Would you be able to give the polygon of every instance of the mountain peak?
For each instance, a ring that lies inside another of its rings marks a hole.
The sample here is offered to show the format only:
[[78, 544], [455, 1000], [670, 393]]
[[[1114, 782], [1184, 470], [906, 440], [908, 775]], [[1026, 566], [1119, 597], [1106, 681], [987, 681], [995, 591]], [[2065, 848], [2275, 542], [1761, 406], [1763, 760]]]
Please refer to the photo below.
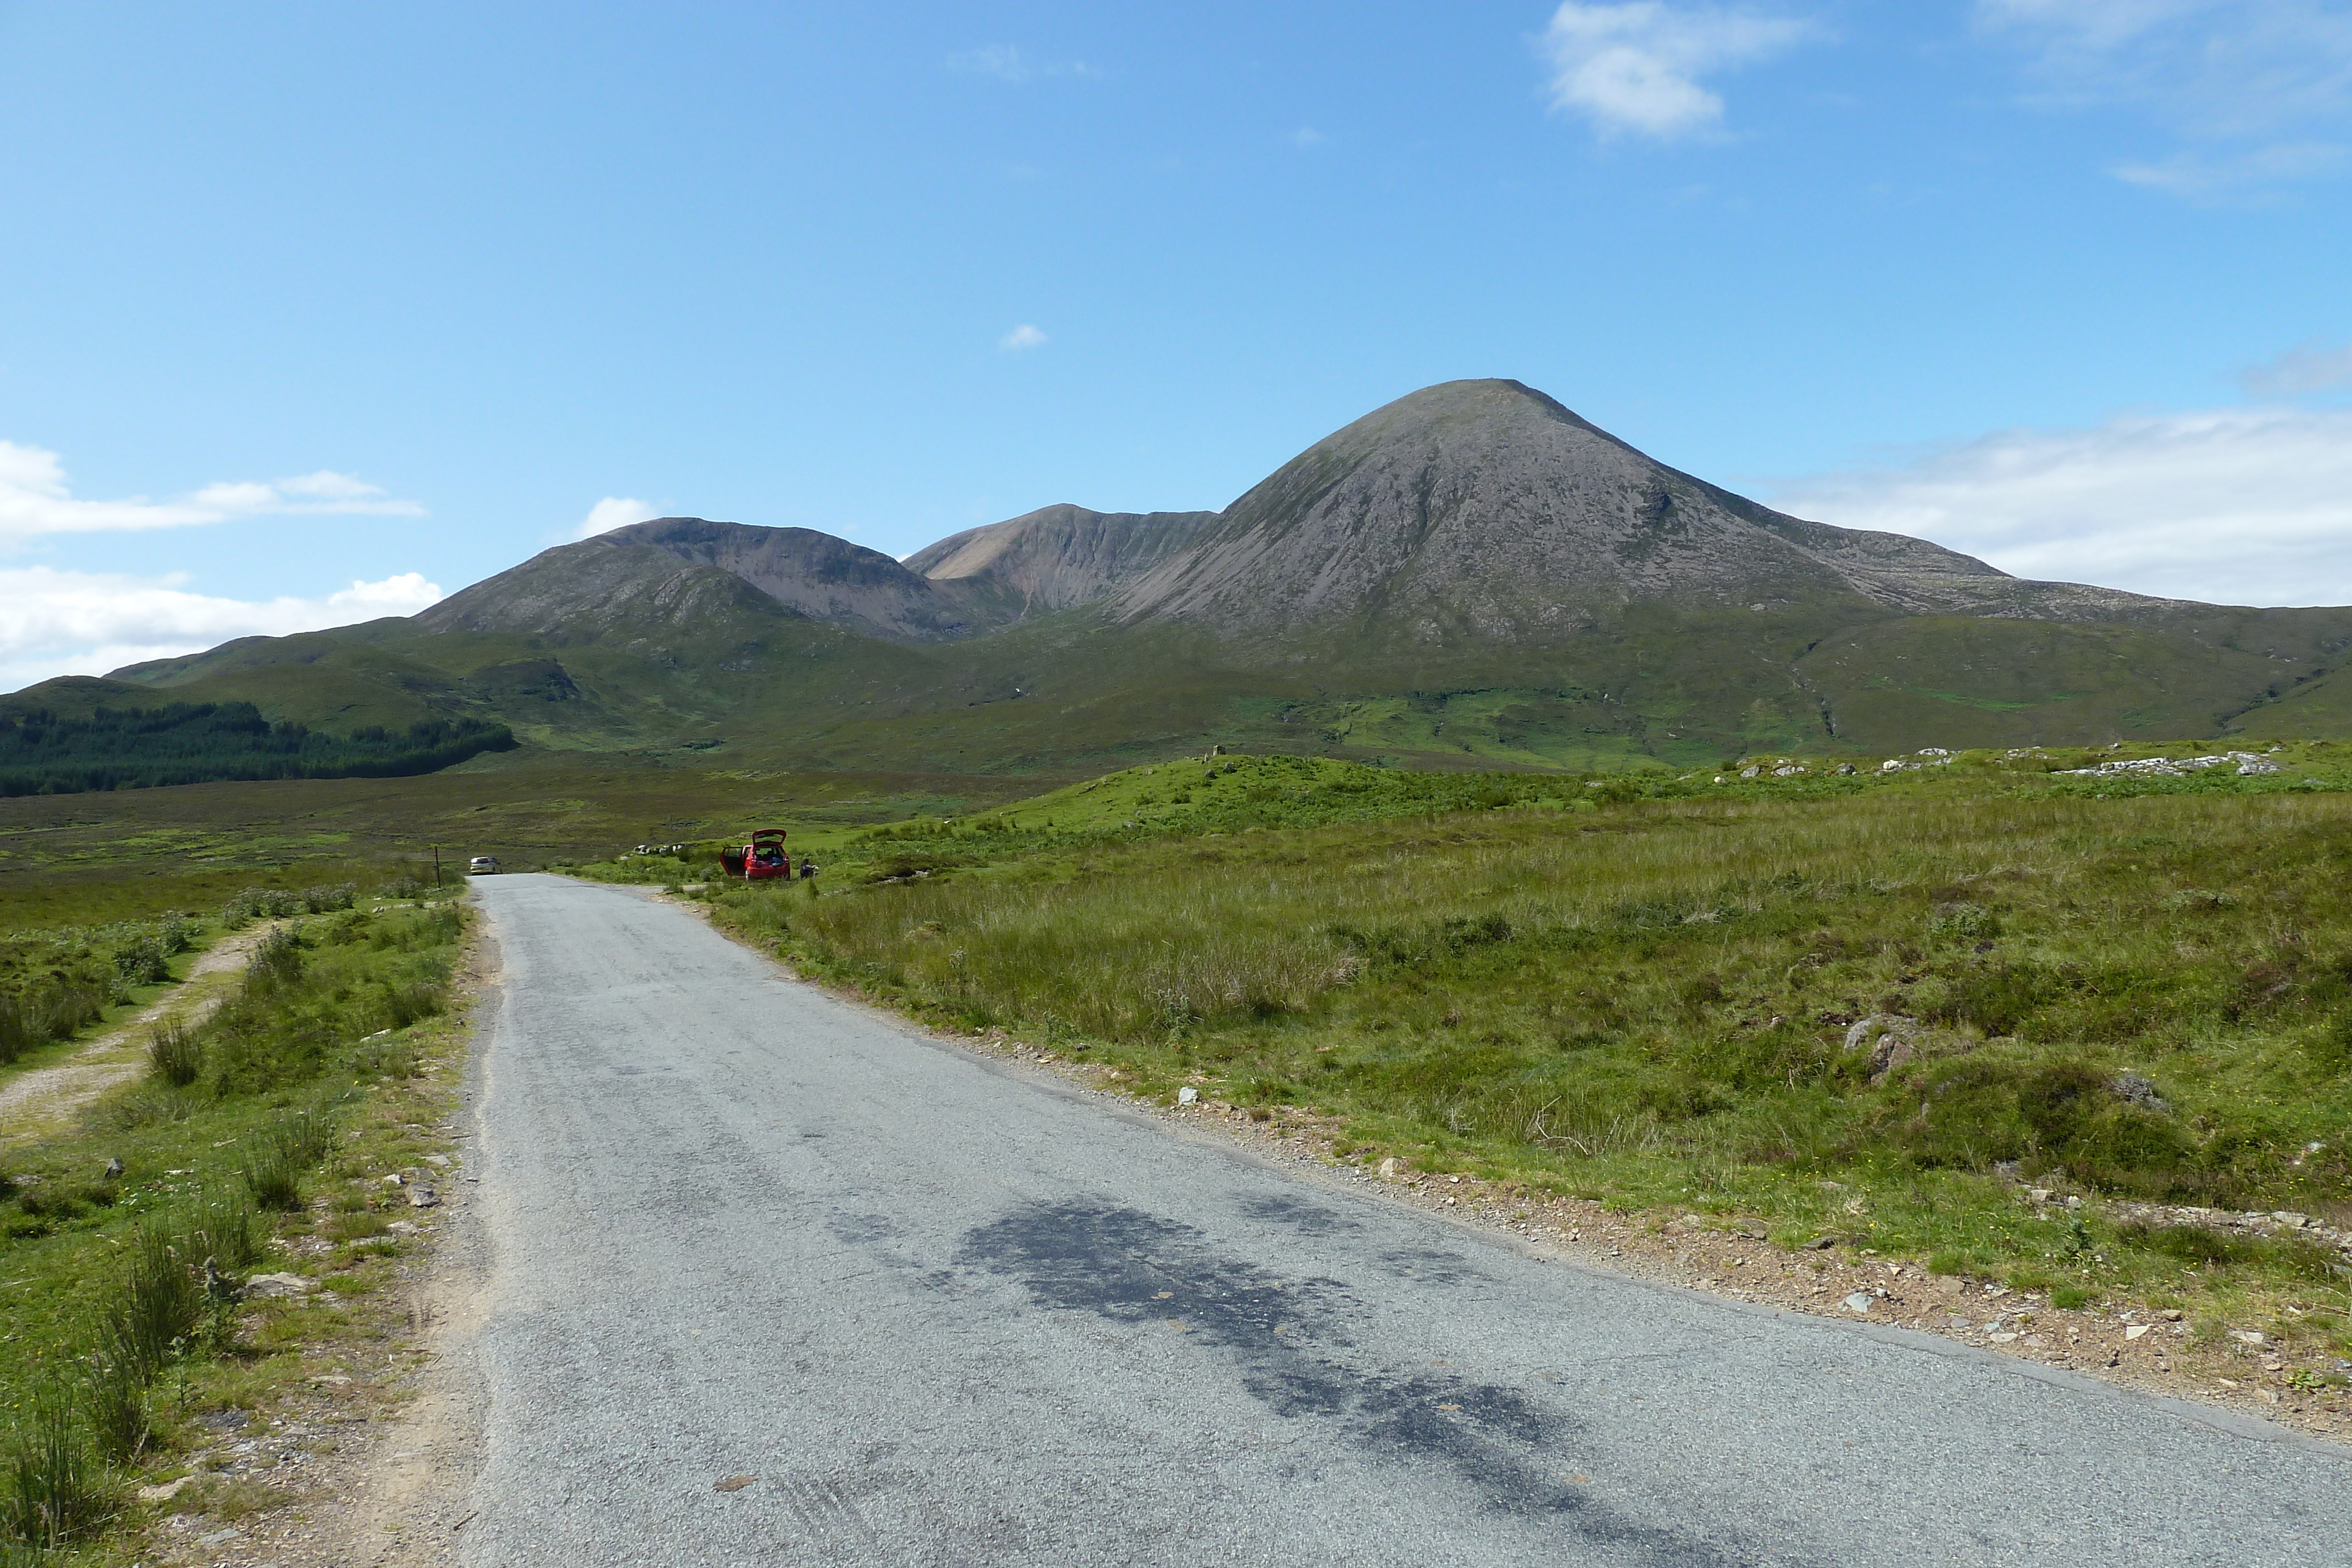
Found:
[[1782, 515], [1659, 463], [1523, 382], [1490, 378], [1439, 383], [1403, 396], [1323, 438], [1235, 502], [1195, 547], [1136, 580], [1115, 602], [1120, 619], [1211, 622], [1235, 632], [1282, 637], [1315, 624], [1349, 624], [1386, 639], [1437, 644], [1463, 637], [1518, 643], [1577, 632], [1608, 607], [1648, 600], [1702, 609], [1843, 599], [1915, 608], [2010, 580], [1984, 563], [1917, 539], [1852, 533]]

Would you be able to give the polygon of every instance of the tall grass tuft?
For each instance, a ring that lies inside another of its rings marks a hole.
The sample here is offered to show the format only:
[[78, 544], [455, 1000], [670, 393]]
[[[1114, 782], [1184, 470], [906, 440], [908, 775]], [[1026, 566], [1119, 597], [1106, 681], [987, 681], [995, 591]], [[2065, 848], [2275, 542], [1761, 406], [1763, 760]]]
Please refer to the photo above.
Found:
[[151, 1382], [189, 1347], [204, 1320], [206, 1299], [196, 1274], [167, 1232], [148, 1225], [138, 1232], [130, 1249], [129, 1266], [116, 1298], [108, 1307], [101, 1328], [102, 1355], [143, 1382]]
[[430, 982], [415, 982], [390, 987], [386, 994], [385, 1013], [393, 1029], [404, 1029], [425, 1018], [437, 1016], [446, 1007], [446, 988]]
[[209, 1258], [223, 1270], [245, 1269], [260, 1260], [263, 1252], [253, 1207], [246, 1197], [230, 1189], [208, 1195], [192, 1213], [186, 1235], [190, 1258]]
[[68, 1397], [53, 1389], [37, 1396], [13, 1434], [0, 1486], [0, 1524], [16, 1539], [36, 1547], [53, 1550], [70, 1545], [92, 1533], [114, 1513], [114, 1497], [103, 1467], [79, 1427]]
[[148, 1400], [148, 1381], [131, 1363], [120, 1355], [102, 1352], [92, 1355], [86, 1364], [83, 1383], [84, 1402], [91, 1432], [103, 1457], [116, 1464], [130, 1462], [143, 1449], [152, 1432]]
[[157, 1024], [151, 1031], [149, 1057], [154, 1073], [173, 1088], [184, 1088], [194, 1083], [203, 1071], [204, 1053], [202, 1043], [180, 1019], [168, 1019]]
[[243, 1176], [256, 1205], [289, 1212], [300, 1207], [299, 1177], [304, 1170], [322, 1161], [332, 1145], [332, 1120], [326, 1115], [298, 1113], [257, 1136], [257, 1146], [243, 1166]]

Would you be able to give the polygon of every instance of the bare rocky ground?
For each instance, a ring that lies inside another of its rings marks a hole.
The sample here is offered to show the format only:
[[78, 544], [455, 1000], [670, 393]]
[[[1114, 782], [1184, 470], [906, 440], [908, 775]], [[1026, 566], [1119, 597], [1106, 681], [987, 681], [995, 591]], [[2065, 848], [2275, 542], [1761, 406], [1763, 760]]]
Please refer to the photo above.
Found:
[[18, 1073], [0, 1086], [0, 1142], [27, 1139], [55, 1129], [109, 1090], [146, 1071], [146, 1029], [173, 1013], [191, 1025], [202, 1021], [220, 1004], [230, 977], [241, 972], [247, 957], [274, 924], [264, 922], [227, 936], [194, 960], [181, 983], [124, 1023], [87, 1042], [63, 1062]]

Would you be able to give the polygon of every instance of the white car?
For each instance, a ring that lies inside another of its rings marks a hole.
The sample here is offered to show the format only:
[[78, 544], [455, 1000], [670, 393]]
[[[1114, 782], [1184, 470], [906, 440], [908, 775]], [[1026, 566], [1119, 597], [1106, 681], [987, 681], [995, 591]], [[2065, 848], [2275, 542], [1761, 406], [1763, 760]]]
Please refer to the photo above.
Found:
[[468, 863], [467, 874], [474, 875], [494, 873], [499, 871], [499, 864], [495, 857], [487, 855], [478, 855], [471, 858]]

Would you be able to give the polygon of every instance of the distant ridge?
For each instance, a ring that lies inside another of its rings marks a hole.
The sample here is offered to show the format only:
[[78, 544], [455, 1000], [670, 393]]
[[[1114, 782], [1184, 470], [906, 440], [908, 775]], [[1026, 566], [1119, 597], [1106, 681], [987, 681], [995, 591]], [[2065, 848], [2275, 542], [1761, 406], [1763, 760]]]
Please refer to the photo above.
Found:
[[79, 715], [168, 701], [253, 703], [266, 716], [341, 736], [446, 720], [509, 725], [525, 752], [633, 752], [663, 767], [872, 769], [939, 773], [1055, 768], [1225, 743], [1460, 767], [1707, 767], [1748, 751], [2081, 744], [2141, 737], [2352, 736], [2352, 609], [2263, 610], [2155, 599], [2085, 585], [2026, 581], [1928, 541], [1795, 518], [1660, 463], [1517, 381], [1475, 379], [1412, 392], [1319, 440], [1219, 512], [1107, 513], [1062, 503], [943, 538], [903, 560], [817, 530], [668, 517], [547, 550], [413, 617], [233, 643], [116, 671], [106, 682], [48, 682], [0, 706]]

